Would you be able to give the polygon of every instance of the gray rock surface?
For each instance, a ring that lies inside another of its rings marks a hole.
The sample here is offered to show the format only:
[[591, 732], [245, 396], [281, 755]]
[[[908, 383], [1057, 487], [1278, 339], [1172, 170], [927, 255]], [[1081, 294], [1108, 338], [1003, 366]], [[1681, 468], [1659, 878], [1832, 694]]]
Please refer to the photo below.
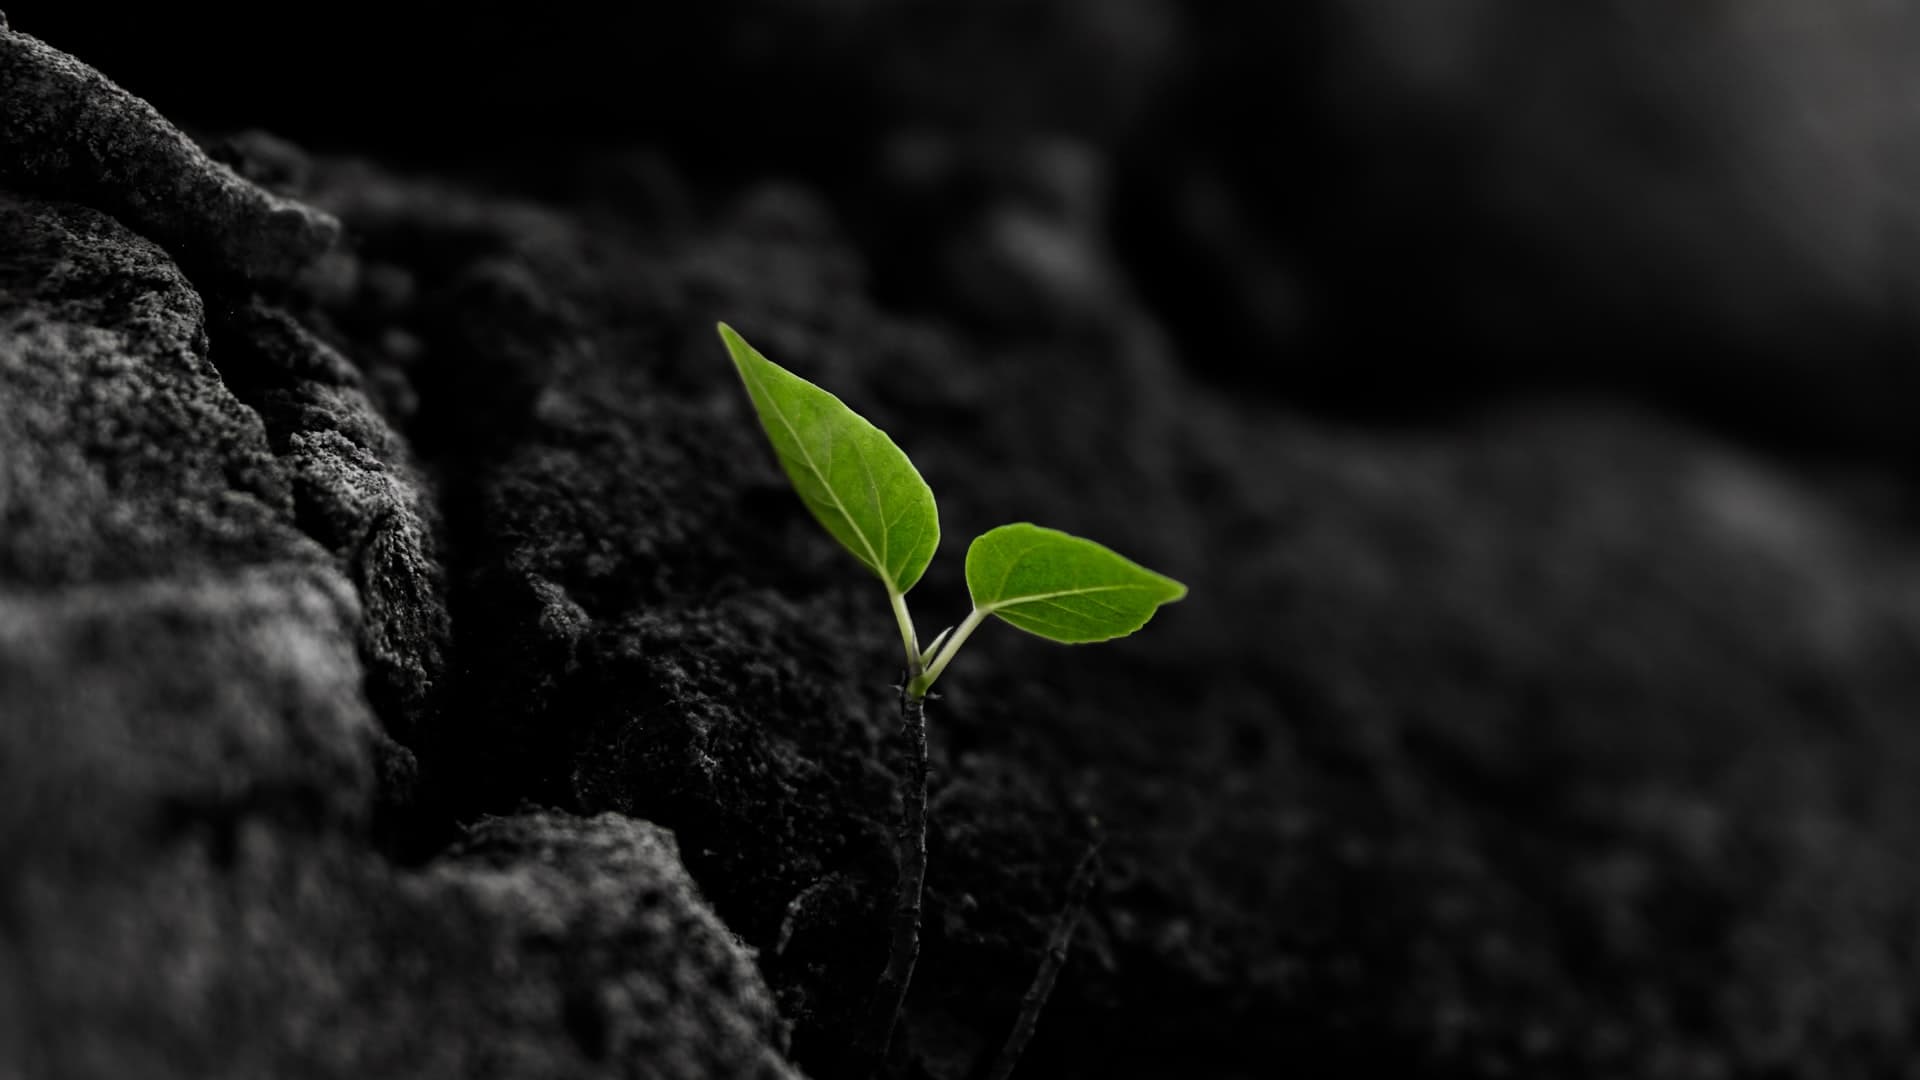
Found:
[[[363, 388], [361, 372], [283, 312], [243, 292], [201, 292], [161, 246], [94, 206], [0, 192], [0, 602], [0, 1075], [28, 1077], [476, 1076], [776, 1077], [797, 1075], [781, 1056], [786, 1034], [751, 958], [701, 900], [667, 831], [632, 819], [539, 814], [487, 819], [436, 862], [412, 868], [381, 855], [370, 831], [378, 807], [406, 801], [412, 754], [397, 743], [433, 713], [448, 631], [430, 488]], [[9, 91], [0, 122], [37, 163], [8, 182], [88, 178], [65, 186], [243, 280], [303, 263], [315, 252], [309, 228], [261, 232], [262, 221], [326, 222], [212, 167], [145, 107], [49, 49], [10, 33], [0, 44]], [[52, 123], [77, 111], [82, 126], [56, 135]], [[95, 142], [85, 124], [102, 124], [115, 141]]]
[[0, 279], [4, 286], [6, 348], [0, 357], [7, 392], [0, 434], [8, 532], [0, 562], [7, 580], [42, 586], [152, 576], [156, 571], [235, 566], [320, 555], [292, 525], [290, 489], [268, 446], [259, 417], [228, 393], [207, 357], [202, 299], [163, 251], [96, 210], [7, 194], [0, 198], [0, 227], [11, 240]]
[[781, 1029], [750, 957], [711, 915], [689, 882], [667, 833], [633, 820], [536, 815], [482, 822], [461, 850], [417, 872], [399, 872], [346, 838], [281, 829], [248, 812], [220, 831], [198, 829], [66, 869], [33, 862], [7, 886], [10, 917], [26, 933], [7, 939], [8, 989], [0, 1063], [11, 1075], [40, 1077], [475, 1076], [676, 1078], [797, 1076], [776, 1051]]
[[259, 413], [291, 486], [295, 521], [334, 555], [362, 601], [360, 644], [376, 706], [396, 735], [408, 736], [434, 706], [434, 691], [445, 664], [449, 633], [435, 503], [405, 441], [397, 435], [367, 393], [360, 370], [282, 311], [256, 299], [227, 306], [214, 320], [213, 345], [229, 385]]
[[308, 207], [273, 196], [217, 163], [151, 107], [81, 61], [26, 34], [0, 26], [0, 95], [8, 104], [0, 113], [0, 140], [9, 150], [0, 160], [0, 182], [82, 202], [118, 216], [126, 225], [167, 246], [180, 260], [265, 282], [290, 278], [338, 239], [338, 223]]

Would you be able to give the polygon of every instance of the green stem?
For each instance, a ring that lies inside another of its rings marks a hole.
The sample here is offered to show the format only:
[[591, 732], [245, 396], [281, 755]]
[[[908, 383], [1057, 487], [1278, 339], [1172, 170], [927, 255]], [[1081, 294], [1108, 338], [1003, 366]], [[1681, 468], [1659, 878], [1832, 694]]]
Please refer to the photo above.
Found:
[[934, 683], [940, 676], [968, 638], [989, 615], [989, 611], [976, 607], [954, 631], [923, 671], [910, 680], [909, 693], [916, 697], [924, 697]]
[[906, 604], [905, 594], [889, 589], [890, 600], [901, 633], [904, 649], [907, 657], [910, 679], [918, 676], [924, 668], [912, 619]]

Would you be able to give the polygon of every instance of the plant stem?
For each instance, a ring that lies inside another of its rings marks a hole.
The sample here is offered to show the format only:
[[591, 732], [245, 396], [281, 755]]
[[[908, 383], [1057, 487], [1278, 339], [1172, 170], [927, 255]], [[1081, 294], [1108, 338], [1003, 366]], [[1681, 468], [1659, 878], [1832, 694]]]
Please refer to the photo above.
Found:
[[915, 675], [910, 682], [908, 692], [924, 696], [948, 665], [968, 638], [989, 615], [990, 611], [976, 607], [953, 632], [922, 673]]
[[909, 668], [909, 679], [916, 677], [921, 673], [923, 666], [915, 629], [906, 603], [905, 594], [893, 591], [890, 587], [889, 594], [891, 603], [901, 634]]
[[902, 688], [900, 703], [906, 760], [901, 779], [902, 813], [896, 832], [896, 852], [899, 870], [892, 915], [889, 955], [872, 1000], [860, 1057], [877, 1069], [884, 1060], [907, 993], [920, 947], [919, 935], [923, 888], [927, 862], [926, 817], [929, 754], [926, 727], [924, 693], [914, 693], [910, 686]]
[[1098, 868], [1100, 843], [1097, 839], [1081, 858], [1068, 885], [1066, 901], [1050, 933], [1046, 950], [1034, 979], [1022, 998], [1021, 1007], [1013, 1028], [988, 1074], [988, 1080], [1008, 1080], [1033, 1033], [1040, 1013], [1047, 1003], [1059, 974], [1067, 958], [1071, 939], [1082, 914]]

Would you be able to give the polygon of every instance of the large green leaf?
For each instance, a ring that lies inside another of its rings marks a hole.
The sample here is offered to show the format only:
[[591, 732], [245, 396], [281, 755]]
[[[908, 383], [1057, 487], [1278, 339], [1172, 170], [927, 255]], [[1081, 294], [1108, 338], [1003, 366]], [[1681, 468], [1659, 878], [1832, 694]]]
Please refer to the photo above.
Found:
[[1063, 643], [1090, 643], [1126, 636], [1143, 627], [1160, 605], [1180, 600], [1188, 591], [1183, 584], [1139, 565], [1097, 543], [1027, 522], [996, 527], [973, 541], [966, 558], [966, 578], [975, 607], [1030, 633]]
[[932, 492], [903, 451], [886, 435], [830, 393], [771, 362], [723, 322], [718, 328], [784, 469], [804, 504], [830, 533], [898, 595], [906, 592], [919, 580], [939, 544], [938, 514]]

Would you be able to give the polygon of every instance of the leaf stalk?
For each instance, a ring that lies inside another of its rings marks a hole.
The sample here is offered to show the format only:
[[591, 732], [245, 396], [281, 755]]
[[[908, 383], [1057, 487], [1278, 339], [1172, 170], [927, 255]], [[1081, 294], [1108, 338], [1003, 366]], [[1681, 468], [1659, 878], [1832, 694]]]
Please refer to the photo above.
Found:
[[923, 671], [909, 680], [908, 689], [910, 695], [923, 698], [973, 632], [983, 623], [990, 614], [988, 610], [977, 607], [952, 632]]
[[918, 645], [917, 636], [904, 593], [888, 588], [891, 605], [899, 627], [908, 664], [909, 680], [920, 675], [924, 667], [921, 650]]

